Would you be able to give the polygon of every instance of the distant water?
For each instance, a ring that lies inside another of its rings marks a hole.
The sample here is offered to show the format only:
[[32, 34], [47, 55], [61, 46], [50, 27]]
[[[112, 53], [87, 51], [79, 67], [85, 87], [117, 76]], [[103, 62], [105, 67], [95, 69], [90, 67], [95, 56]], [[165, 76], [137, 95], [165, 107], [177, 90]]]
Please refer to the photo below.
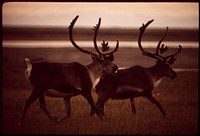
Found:
[[[48, 61], [59, 62], [72, 62], [77, 61], [83, 64], [87, 64], [91, 61], [91, 57], [88, 55], [79, 51], [71, 46], [70, 44], [66, 45], [64, 44], [65, 48], [4, 48], [2, 49], [3, 53], [2, 52], [3, 58], [3, 66], [11, 65], [13, 66], [9, 66], [9, 68], [14, 67], [13, 65], [17, 63], [17, 67], [19, 67], [25, 65], [24, 62], [24, 58], [37, 59], [43, 59]], [[142, 55], [141, 52], [139, 48], [126, 47], [124, 48], [120, 48], [115, 54], [114, 52], [115, 59], [114, 63], [115, 63], [122, 68], [124, 67], [128, 67], [136, 65], [142, 65], [140, 66], [148, 67], [154, 65], [156, 61], [153, 59]], [[172, 67], [178, 69], [176, 70], [181, 71], [181, 69], [198, 69], [199, 65], [199, 51], [197, 47], [191, 48], [187, 48], [190, 46], [186, 46], [181, 43], [183, 47], [182, 51], [177, 55], [176, 60]], [[177, 51], [177, 48], [172, 48], [168, 50], [164, 56]], [[150, 48], [148, 49], [146, 48], [147, 51], [154, 53], [156, 49], [154, 48]], [[94, 51], [95, 54], [94, 47], [93, 50], [89, 47], [84, 47], [85, 50]], [[173, 43], [168, 45], [170, 48], [173, 44], [177, 46], [178, 46], [178, 43]], [[82, 47], [83, 47], [82, 43], [76, 42]], [[136, 44], [135, 42], [133, 47], [136, 47], [137, 43]], [[28, 46], [25, 42], [25, 46], [31, 47], [32, 46]], [[156, 41], [153, 45], [157, 45]], [[36, 47], [33, 43], [32, 47]], [[130, 44], [131, 42], [129, 43], [130, 47], [133, 44]], [[4, 44], [3, 47], [7, 47]], [[120, 45], [125, 45], [121, 43]], [[15, 44], [11, 44], [9, 45], [13, 45]], [[50, 47], [49, 45], [46, 47]], [[13, 47], [15, 46], [11, 46], [9, 47]], [[19, 47], [21, 46], [16, 46]]]
[[[73, 47], [70, 41], [57, 41], [39, 40], [6, 40], [2, 41], [2, 47], [20, 48], [31, 48], [35, 47], [36, 48], [43, 47], [47, 48], [68, 47]], [[175, 47], [175, 48], [179, 46], [177, 45], [182, 45], [183, 48], [198, 48], [198, 42], [189, 41], [175, 41], [169, 42], [171, 41], [163, 41], [163, 44], [167, 45], [167, 46], [172, 48]], [[120, 48], [121, 47], [137, 47], [138, 45], [137, 41], [119, 41]], [[159, 41], [143, 41], [142, 43], [143, 47], [154, 48], [157, 46], [158, 42]], [[77, 44], [81, 47], [93, 47], [93, 42], [91, 41], [77, 41]], [[116, 45], [116, 41], [108, 41], [110, 47], [114, 47]], [[102, 42], [98, 42], [99, 48]]]

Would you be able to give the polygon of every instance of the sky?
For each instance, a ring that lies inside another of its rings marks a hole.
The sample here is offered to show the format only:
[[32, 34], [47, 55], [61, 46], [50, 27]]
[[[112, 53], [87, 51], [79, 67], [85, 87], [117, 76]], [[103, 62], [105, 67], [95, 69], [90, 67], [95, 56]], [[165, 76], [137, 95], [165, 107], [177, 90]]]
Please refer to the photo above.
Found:
[[199, 28], [199, 8], [198, 3], [168, 2], [164, 3], [152, 2], [122, 2], [120, 3], [114, 2], [115, 3], [103, 2], [56, 2], [8, 2], [3, 4], [2, 13], [2, 19], [3, 26], [8, 25], [28, 25], [51, 26], [57, 26], [64, 27], [68, 26], [73, 18], [77, 15], [80, 15], [76, 25], [82, 27], [90, 27], [95, 25], [98, 21], [99, 17], [101, 17], [101, 27], [140, 27], [142, 23], [145, 23], [150, 20], [154, 18], [154, 22], [150, 25], [153, 27], [166, 27], [195, 28]]

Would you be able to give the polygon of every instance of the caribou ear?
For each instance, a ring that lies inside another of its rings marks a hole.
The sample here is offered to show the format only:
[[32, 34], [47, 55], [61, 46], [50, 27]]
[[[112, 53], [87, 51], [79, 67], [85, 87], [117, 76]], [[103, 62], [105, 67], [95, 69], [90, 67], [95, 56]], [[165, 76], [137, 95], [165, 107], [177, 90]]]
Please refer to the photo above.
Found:
[[93, 61], [94, 60], [98, 57], [98, 56], [94, 54], [90, 54], [90, 55]]

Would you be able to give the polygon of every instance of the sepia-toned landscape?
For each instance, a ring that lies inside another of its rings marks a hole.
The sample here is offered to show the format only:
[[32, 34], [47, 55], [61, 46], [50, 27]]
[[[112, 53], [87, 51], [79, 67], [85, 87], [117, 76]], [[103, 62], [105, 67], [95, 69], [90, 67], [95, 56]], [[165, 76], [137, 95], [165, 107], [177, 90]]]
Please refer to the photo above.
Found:
[[[2, 84], [1, 98], [2, 102], [1, 134], [102, 134], [149, 135], [194, 135], [199, 133], [199, 103], [198, 93], [199, 85], [199, 6], [196, 0], [190, 2], [97, 2], [2, 2]], [[101, 51], [108, 41], [109, 51], [115, 48], [117, 41], [119, 41], [119, 47], [118, 51], [114, 52], [114, 59], [113, 63], [101, 59], [112, 59], [112, 56], [105, 55], [94, 55], [95, 51], [102, 54], [94, 45], [98, 46]], [[121, 70], [114, 74], [105, 74], [101, 79], [96, 90], [91, 86], [94, 85], [93, 80], [100, 74], [102, 69], [108, 73], [117, 69], [116, 64]], [[52, 97], [45, 96], [45, 102], [43, 99], [43, 91], [48, 94], [46, 90], [50, 88], [61, 91], [51, 95]], [[69, 115], [67, 110], [69, 99], [71, 95], [77, 95], [70, 98], [71, 108], [71, 117], [60, 121], [60, 119]], [[105, 104], [104, 109], [105, 115], [101, 121], [102, 104], [107, 98], [117, 98], [118, 100], [109, 99]], [[95, 103], [98, 101], [97, 105], [99, 112], [92, 101], [90, 93], [92, 87], [91, 93]], [[97, 114], [91, 117], [91, 106]], [[51, 63], [31, 63], [35, 61], [46, 61]], [[29, 71], [32, 67], [32, 72], [25, 72], [28, 66]], [[98, 58], [90, 65], [86, 65], [92, 62], [94, 58]], [[31, 80], [27, 81], [26, 77], [31, 76]], [[55, 95], [62, 95], [59, 99]], [[134, 97], [135, 102], [129, 100]], [[137, 67], [125, 69], [137, 65]], [[78, 62], [82, 64], [74, 63], [70, 62]], [[163, 80], [159, 80], [161, 76]], [[121, 100], [123, 98], [130, 98]]]
[[[135, 98], [137, 114], [133, 114], [131, 110], [131, 106], [128, 99], [126, 100], [109, 100], [105, 105], [105, 112], [106, 116], [102, 121], [96, 116], [90, 118], [90, 107], [86, 100], [80, 95], [71, 98], [71, 109], [72, 113], [71, 118], [65, 120], [59, 123], [48, 119], [40, 107], [38, 100], [33, 103], [29, 109], [24, 124], [18, 126], [25, 102], [31, 93], [32, 87], [25, 78], [24, 73], [26, 66], [24, 59], [27, 57], [31, 59], [42, 59], [55, 62], [72, 62], [76, 61], [87, 65], [91, 60], [90, 56], [68, 46], [60, 48], [46, 48], [35, 48], [26, 46], [22, 48], [6, 47], [3, 44], [2, 53], [2, 63], [3, 61], [2, 69], [3, 73], [2, 96], [3, 103], [2, 107], [3, 119], [2, 130], [4, 134], [191, 134], [196, 134], [198, 130], [198, 48], [183, 47], [181, 53], [177, 55], [177, 59], [172, 66], [177, 73], [177, 77], [174, 81], [168, 78], [164, 78], [158, 86], [154, 89], [153, 94], [155, 98], [159, 100], [161, 104], [169, 116], [169, 120], [164, 119], [156, 106], [152, 104], [149, 100], [142, 97]], [[149, 67], [155, 64], [155, 60], [142, 55], [141, 51], [137, 48], [137, 44], [132, 47], [124, 47], [120, 44], [119, 50], [114, 54], [115, 58], [114, 63], [118, 65], [120, 68], [129, 67], [135, 65], [140, 65], [145, 67]], [[9, 32], [13, 29], [4, 29], [3, 41], [13, 40], [17, 41], [25, 39], [26, 40], [48, 40], [55, 36], [48, 35], [49, 31], [39, 32], [43, 37], [35, 37], [38, 33], [34, 34], [35, 30], [25, 28], [20, 31], [15, 31], [16, 34]], [[60, 117], [65, 116], [65, 109], [64, 100], [61, 98], [56, 98], [46, 97], [46, 102], [47, 108], [51, 114]], [[119, 31], [114, 38], [102, 33], [99, 34], [98, 40], [102, 40], [111, 41], [119, 38], [122, 41], [130, 41], [137, 40], [138, 33], [137, 29], [133, 32], [129, 32], [123, 31]], [[166, 41], [175, 41], [177, 37], [180, 41], [180, 44], [189, 41], [197, 42], [197, 30], [177, 30], [177, 33], [181, 33], [183, 35], [175, 37], [169, 34], [171, 38]], [[92, 40], [92, 33], [87, 34], [84, 30], [83, 33], [74, 34], [81, 48], [81, 41], [86, 40]], [[146, 33], [147, 37], [146, 41], [152, 40], [158, 42], [161, 34], [164, 30], [159, 29], [153, 31], [159, 33], [154, 35]], [[68, 37], [67, 33], [61, 33], [61, 39], [52, 39], [55, 40], [64, 40], [65, 36]], [[169, 52], [175, 52], [178, 45], [173, 47], [166, 45], [170, 47]], [[82, 48], [94, 51], [92, 44]], [[97, 94], [93, 89], [92, 94], [95, 101], [97, 100]], [[155, 52], [154, 45], [152, 48], [144, 48], [151, 52]], [[112, 35], [112, 29], [107, 32], [107, 33]], [[33, 33], [33, 38], [29, 35]], [[136, 39], [131, 40], [132, 36]], [[21, 34], [23, 30], [25, 33]], [[184, 34], [180, 31], [185, 32]]]

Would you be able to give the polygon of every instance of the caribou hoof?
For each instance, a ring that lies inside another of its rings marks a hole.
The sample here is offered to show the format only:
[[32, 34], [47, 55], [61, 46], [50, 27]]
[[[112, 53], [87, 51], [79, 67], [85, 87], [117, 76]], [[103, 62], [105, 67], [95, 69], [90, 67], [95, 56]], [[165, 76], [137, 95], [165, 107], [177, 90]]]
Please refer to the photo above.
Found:
[[60, 122], [64, 119], [57, 119], [56, 122]]
[[90, 113], [90, 117], [93, 117], [95, 114], [94, 113]]
[[55, 121], [57, 122], [60, 122], [68, 118], [70, 118], [70, 116], [66, 116], [64, 117], [59, 119], [58, 117]]
[[51, 118], [51, 119], [57, 122], [59, 122], [60, 119], [58, 117], [54, 116]]
[[106, 116], [104, 114], [102, 117], [102, 120], [105, 120], [106, 118]]
[[163, 115], [163, 118], [167, 120], [170, 120], [170, 117], [167, 115]]
[[101, 120], [102, 120], [106, 119], [106, 115], [101, 113], [100, 121]]
[[22, 126], [22, 122], [21, 121], [17, 123], [17, 126]]

